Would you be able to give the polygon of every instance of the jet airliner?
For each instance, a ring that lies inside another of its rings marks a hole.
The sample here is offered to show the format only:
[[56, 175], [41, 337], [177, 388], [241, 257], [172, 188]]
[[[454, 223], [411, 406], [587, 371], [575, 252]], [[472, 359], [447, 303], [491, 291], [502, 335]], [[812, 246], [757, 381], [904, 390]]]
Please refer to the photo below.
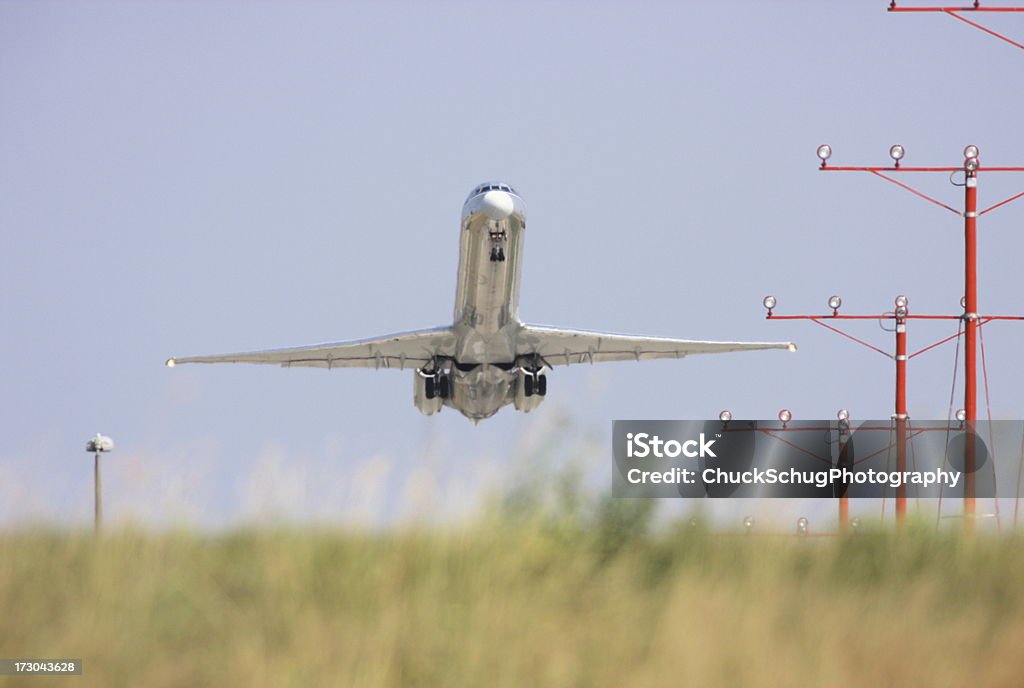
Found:
[[525, 413], [535, 409], [547, 396], [547, 371], [555, 366], [630, 360], [641, 361], [699, 354], [771, 349], [795, 350], [794, 343], [755, 343], [699, 341], [572, 330], [524, 324], [517, 315], [522, 249], [526, 226], [525, 205], [519, 194], [508, 184], [490, 181], [474, 188], [463, 206], [454, 320], [451, 325], [360, 340], [233, 354], [170, 358], [166, 364], [171, 367], [181, 363], [248, 363], [327, 368], [360, 367], [414, 369], [414, 402], [419, 411], [430, 416], [447, 405], [475, 422], [489, 417], [508, 404]]

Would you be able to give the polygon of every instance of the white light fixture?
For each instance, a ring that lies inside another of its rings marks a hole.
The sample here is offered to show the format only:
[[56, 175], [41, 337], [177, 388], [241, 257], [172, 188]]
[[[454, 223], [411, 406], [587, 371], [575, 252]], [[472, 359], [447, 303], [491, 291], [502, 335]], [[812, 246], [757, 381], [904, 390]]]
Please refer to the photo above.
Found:
[[808, 534], [808, 519], [805, 517], [800, 517], [797, 521], [797, 533], [802, 536]]
[[816, 153], [821, 161], [821, 165], [823, 168], [826, 164], [826, 161], [831, 157], [832, 151], [831, 147], [827, 144], [823, 144], [818, 147]]
[[905, 308], [909, 305], [909, 300], [907, 296], [903, 295], [898, 295], [895, 299], [895, 304], [897, 308]]
[[962, 308], [966, 309], [966, 296], [962, 296], [960, 300], [960, 304]]
[[779, 421], [785, 424], [792, 420], [792, 414], [790, 410], [783, 408], [778, 413], [778, 417]]
[[97, 433], [95, 437], [89, 440], [86, 445], [86, 451], [89, 453], [104, 453], [111, 452], [114, 448], [114, 443], [111, 438]]
[[777, 299], [773, 295], [769, 295], [764, 297], [763, 302], [763, 306], [770, 312], [776, 307], [777, 303]]
[[840, 296], [836, 295], [831, 295], [828, 300], [828, 307], [833, 309], [835, 315], [842, 304], [842, 300]]
[[962, 423], [966, 421], [967, 415], [965, 409], [961, 409], [956, 410], [955, 417], [958, 422]]
[[850, 526], [853, 531], [858, 531], [861, 527], [861, 520], [855, 516], [850, 522]]
[[964, 148], [963, 153], [965, 159], [978, 158], [980, 152], [978, 147], [975, 145], [969, 145]]
[[889, 154], [894, 162], [896, 167], [899, 167], [900, 161], [905, 155], [905, 150], [903, 146], [899, 144], [895, 144], [889, 148]]
[[968, 171], [976, 171], [979, 167], [979, 162], [977, 158], [967, 158], [964, 163], [964, 168]]
[[746, 530], [750, 532], [754, 525], [754, 517], [749, 515], [744, 518], [743, 525]]
[[837, 419], [840, 421], [848, 421], [850, 417], [850, 414], [848, 410], [844, 408], [840, 408], [837, 413]]
[[732, 420], [732, 413], [728, 410], [722, 410], [719, 414], [719, 420], [724, 423], [727, 423]]

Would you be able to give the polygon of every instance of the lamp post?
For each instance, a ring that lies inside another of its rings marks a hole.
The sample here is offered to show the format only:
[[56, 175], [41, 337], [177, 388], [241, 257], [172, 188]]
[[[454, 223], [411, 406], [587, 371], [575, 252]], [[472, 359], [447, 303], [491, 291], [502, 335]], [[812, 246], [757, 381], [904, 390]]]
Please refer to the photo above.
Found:
[[114, 447], [114, 443], [111, 438], [97, 433], [95, 437], [89, 440], [86, 444], [86, 452], [94, 454], [94, 527], [97, 533], [101, 527], [102, 515], [102, 493], [101, 480], [100, 457], [101, 453], [107, 453], [112, 451]]

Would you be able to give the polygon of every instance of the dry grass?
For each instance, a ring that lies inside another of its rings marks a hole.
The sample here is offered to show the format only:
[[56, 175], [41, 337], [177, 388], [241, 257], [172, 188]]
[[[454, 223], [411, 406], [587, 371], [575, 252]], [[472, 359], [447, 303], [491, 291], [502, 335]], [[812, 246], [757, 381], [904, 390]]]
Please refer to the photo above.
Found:
[[0, 685], [65, 686], [609, 686], [1020, 686], [1024, 639], [1024, 543], [1019, 539], [978, 538], [973, 541], [921, 532], [804, 539], [712, 535], [686, 529], [649, 536], [627, 518], [609, 518], [590, 524], [486, 523], [470, 530], [365, 534], [337, 531], [254, 531], [215, 536], [118, 532], [96, 539], [84, 533], [20, 532], [0, 536], [0, 656], [81, 657], [86, 665], [83, 677], [0, 679]]

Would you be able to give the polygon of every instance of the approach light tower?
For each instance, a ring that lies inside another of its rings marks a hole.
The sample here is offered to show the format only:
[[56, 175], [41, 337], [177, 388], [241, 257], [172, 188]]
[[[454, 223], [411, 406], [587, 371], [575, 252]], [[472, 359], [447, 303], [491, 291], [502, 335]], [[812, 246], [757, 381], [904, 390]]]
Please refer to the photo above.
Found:
[[[909, 299], [904, 295], [895, 296], [893, 310], [881, 314], [863, 315], [841, 314], [842, 298], [838, 295], [831, 295], [826, 303], [832, 312], [819, 315], [776, 315], [774, 310], [778, 303], [776, 297], [769, 295], [764, 298], [763, 304], [767, 311], [767, 318], [773, 320], [808, 320], [881, 354], [895, 362], [895, 399], [893, 419], [895, 424], [897, 457], [896, 470], [901, 472], [906, 470], [907, 448], [907, 436], [909, 416], [907, 408], [907, 362], [911, 358], [951, 339], [949, 337], [910, 355], [907, 354], [907, 320], [912, 317], [926, 318], [935, 316], [911, 316], [909, 312]], [[895, 332], [895, 355], [890, 353], [825, 322], [827, 320], [891, 320], [894, 325], [891, 331]], [[840, 465], [846, 465], [848, 459], [846, 448], [849, 432], [849, 410], [841, 409], [837, 412], [840, 440]], [[906, 486], [901, 484], [896, 491], [896, 515], [898, 523], [903, 523], [906, 516]], [[845, 530], [848, 519], [848, 503], [845, 494], [840, 500], [840, 529]]]
[[[805, 319], [813, 322], [893, 359], [895, 363], [895, 420], [897, 435], [897, 469], [903, 471], [906, 467], [907, 394], [906, 365], [909, 360], [944, 343], [964, 337], [964, 408], [957, 415], [958, 421], [962, 419], [968, 432], [974, 435], [977, 421], [977, 346], [980, 338], [982, 349], [982, 362], [984, 371], [984, 342], [981, 327], [992, 320], [1024, 320], [1023, 316], [980, 315], [978, 306], [977, 221], [980, 216], [1023, 197], [1024, 191], [981, 210], [977, 210], [977, 185], [980, 172], [1024, 172], [1024, 167], [981, 167], [978, 147], [970, 144], [964, 148], [962, 165], [953, 167], [911, 167], [901, 164], [907, 150], [898, 143], [889, 148], [892, 166], [828, 166], [832, 147], [823, 143], [816, 152], [820, 162], [819, 170], [827, 172], [868, 172], [964, 219], [964, 296], [961, 301], [962, 313], [955, 315], [934, 315], [910, 314], [908, 297], [901, 295], [896, 297], [893, 311], [877, 315], [842, 315], [838, 312], [843, 301], [837, 296], [830, 297], [828, 304], [832, 315], [775, 315], [776, 297], [765, 297], [764, 304], [770, 320]], [[889, 173], [912, 173], [949, 173], [951, 183], [965, 188], [963, 211], [956, 209], [892, 177]], [[823, 321], [833, 319], [887, 319], [893, 321], [896, 338], [894, 356]], [[958, 332], [911, 354], [907, 355], [907, 324], [911, 319], [960, 320]], [[964, 514], [970, 528], [975, 513], [975, 441], [967, 441], [965, 454]], [[906, 512], [905, 486], [897, 490], [896, 508], [898, 521], [902, 522]], [[952, 181], [956, 174], [963, 174], [963, 183]]]

